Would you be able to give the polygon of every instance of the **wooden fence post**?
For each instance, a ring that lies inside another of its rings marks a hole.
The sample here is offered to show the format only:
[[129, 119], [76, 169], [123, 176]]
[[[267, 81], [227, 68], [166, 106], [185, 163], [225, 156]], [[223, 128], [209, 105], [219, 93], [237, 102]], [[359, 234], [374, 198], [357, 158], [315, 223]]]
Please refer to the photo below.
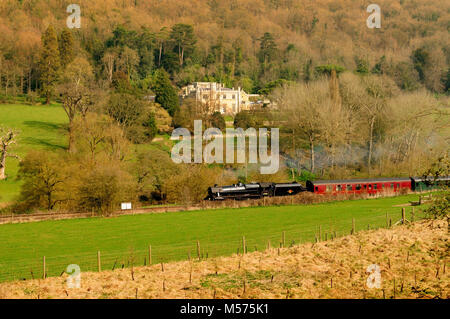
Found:
[[197, 254], [199, 261], [200, 259], [200, 243], [197, 239]]
[[245, 236], [242, 236], [242, 242], [243, 254], [246, 254], [246, 245]]
[[415, 220], [415, 209], [416, 208], [412, 207], [411, 218], [411, 222], [414, 222]]
[[319, 242], [322, 241], [322, 227], [323, 226], [319, 225]]
[[97, 251], [97, 264], [98, 272], [101, 272], [101, 256], [100, 251]]
[[405, 208], [402, 208], [402, 218], [401, 223], [404, 224], [405, 224], [406, 220], [405, 213]]
[[149, 266], [153, 265], [152, 264], [152, 256], [151, 245], [149, 245], [148, 248], [148, 254]]
[[351, 233], [352, 235], [355, 234], [355, 220], [356, 219], [352, 218], [352, 228]]
[[284, 249], [285, 245], [285, 231], [283, 231], [282, 234], [282, 246]]
[[46, 277], [46, 258], [47, 257], [43, 256], [43, 279], [47, 278]]

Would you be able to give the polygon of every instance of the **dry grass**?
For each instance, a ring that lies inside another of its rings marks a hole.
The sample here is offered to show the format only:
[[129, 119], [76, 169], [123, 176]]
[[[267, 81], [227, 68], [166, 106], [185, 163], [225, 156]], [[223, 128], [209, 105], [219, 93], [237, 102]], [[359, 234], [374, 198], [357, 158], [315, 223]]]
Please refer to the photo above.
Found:
[[[445, 265], [448, 261], [449, 247], [449, 239], [446, 222], [440, 221], [423, 221], [411, 225], [361, 232], [353, 235], [314, 244], [306, 244], [283, 249], [273, 248], [266, 251], [200, 261], [175, 262], [164, 265], [164, 272], [161, 265], [94, 273], [82, 273], [82, 284], [80, 289], [69, 289], [66, 285], [67, 274], [57, 278], [0, 284], [0, 298], [182, 298], [395, 298], [450, 298], [449, 272]], [[378, 264], [381, 269], [381, 289], [368, 289], [365, 282], [370, 274], [365, 271], [370, 264]]]

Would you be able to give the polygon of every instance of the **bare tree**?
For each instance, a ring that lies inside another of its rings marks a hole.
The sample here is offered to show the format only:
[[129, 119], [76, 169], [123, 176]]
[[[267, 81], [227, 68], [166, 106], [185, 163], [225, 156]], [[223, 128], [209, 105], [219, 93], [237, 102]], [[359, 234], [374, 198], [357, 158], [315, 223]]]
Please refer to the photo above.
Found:
[[69, 151], [73, 152], [74, 143], [73, 126], [73, 122], [76, 115], [80, 114], [84, 117], [89, 109], [89, 107], [92, 103], [92, 90], [93, 76], [92, 67], [86, 59], [77, 57], [72, 63], [70, 63], [67, 67], [61, 82], [58, 88], [63, 100], [63, 108], [67, 115], [69, 120]]
[[318, 81], [307, 84], [298, 84], [281, 88], [274, 92], [274, 98], [279, 106], [287, 127], [297, 135], [300, 139], [309, 144], [310, 166], [310, 171], [314, 172], [316, 168], [315, 157], [315, 149], [318, 143], [323, 140], [327, 127], [325, 122], [329, 112], [333, 110], [333, 103], [330, 97], [329, 91], [329, 87], [326, 81]]
[[7, 129], [0, 126], [0, 180], [6, 180], [6, 158], [11, 157], [19, 159], [17, 155], [9, 153], [9, 147], [17, 142], [17, 138], [18, 132], [12, 129]]

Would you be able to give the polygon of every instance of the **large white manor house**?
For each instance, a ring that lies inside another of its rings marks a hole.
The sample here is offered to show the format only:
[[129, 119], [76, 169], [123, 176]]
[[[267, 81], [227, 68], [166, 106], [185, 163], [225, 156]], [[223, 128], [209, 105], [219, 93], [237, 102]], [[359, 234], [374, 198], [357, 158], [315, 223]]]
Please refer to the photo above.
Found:
[[203, 103], [209, 103], [215, 106], [216, 111], [218, 111], [223, 114], [235, 114], [243, 110], [248, 110], [254, 107], [259, 107], [262, 103], [257, 100], [261, 97], [256, 94], [249, 94], [247, 93], [239, 87], [237, 89], [233, 88], [226, 88], [222, 83], [210, 82], [196, 82], [182, 88], [180, 94], [182, 98], [195, 98], [196, 101]]

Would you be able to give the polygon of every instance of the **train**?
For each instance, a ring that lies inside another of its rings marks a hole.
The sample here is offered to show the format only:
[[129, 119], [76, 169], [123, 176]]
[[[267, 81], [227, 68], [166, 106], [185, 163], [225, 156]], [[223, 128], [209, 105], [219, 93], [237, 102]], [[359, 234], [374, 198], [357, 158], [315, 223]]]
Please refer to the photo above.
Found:
[[248, 184], [240, 183], [227, 186], [220, 186], [216, 185], [208, 188], [208, 194], [205, 200], [210, 200], [214, 201], [223, 200], [236, 200], [257, 199], [265, 197], [284, 196], [292, 196], [304, 192], [309, 192], [322, 195], [329, 194], [335, 195], [344, 194], [365, 194], [374, 195], [380, 193], [392, 193], [429, 191], [441, 188], [443, 185], [448, 186], [450, 182], [450, 176], [444, 176], [442, 177], [425, 177], [391, 178], [360, 179], [346, 180], [328, 180], [306, 181], [306, 186], [296, 182], [286, 183], [275, 183], [271, 182], [251, 183]]

